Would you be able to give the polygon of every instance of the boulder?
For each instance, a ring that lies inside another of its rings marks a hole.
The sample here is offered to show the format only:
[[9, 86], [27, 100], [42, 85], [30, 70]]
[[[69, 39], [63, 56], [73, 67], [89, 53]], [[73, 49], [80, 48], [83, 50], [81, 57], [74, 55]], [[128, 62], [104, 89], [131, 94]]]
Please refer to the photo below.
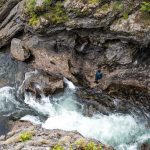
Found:
[[30, 51], [28, 49], [24, 48], [22, 44], [20, 39], [18, 39], [14, 38], [11, 42], [11, 56], [17, 60], [22, 61], [24, 61], [30, 57]]
[[56, 92], [63, 90], [64, 87], [63, 80], [62, 76], [50, 73], [48, 73], [41, 71], [36, 71], [34, 72], [26, 73], [26, 77], [24, 78], [26, 78], [22, 86], [22, 92], [30, 92], [36, 96], [37, 96], [37, 97], [42, 95], [42, 94], [46, 95], [53, 94]]

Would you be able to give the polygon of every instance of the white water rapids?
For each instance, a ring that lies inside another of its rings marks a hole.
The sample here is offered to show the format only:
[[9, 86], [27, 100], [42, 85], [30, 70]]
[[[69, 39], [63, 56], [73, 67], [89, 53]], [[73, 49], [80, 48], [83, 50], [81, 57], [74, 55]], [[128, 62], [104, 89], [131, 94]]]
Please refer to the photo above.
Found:
[[[144, 122], [139, 122], [137, 118], [133, 118], [132, 116], [123, 114], [113, 114], [109, 115], [97, 114], [92, 117], [87, 117], [83, 115], [81, 109], [79, 112], [78, 106], [80, 105], [82, 109], [82, 104], [76, 101], [76, 96], [75, 98], [74, 92], [76, 91], [76, 87], [68, 80], [64, 79], [64, 81], [68, 86], [63, 95], [55, 97], [43, 97], [39, 100], [29, 94], [25, 94], [25, 103], [35, 110], [42, 114], [49, 116], [46, 121], [42, 122], [39, 117], [28, 115], [20, 119], [23, 120], [27, 120], [32, 122], [35, 124], [41, 124], [43, 128], [50, 129], [60, 129], [68, 131], [76, 130], [83, 135], [90, 138], [94, 138], [102, 142], [102, 143], [112, 145], [115, 149], [120, 150], [137, 150], [139, 144], [145, 141], [150, 138], [150, 132], [145, 126]], [[9, 101], [14, 104], [13, 98], [10, 94], [7, 90], [11, 90], [10, 89], [4, 90], [0, 90], [0, 98], [6, 94], [5, 102]], [[0, 102], [0, 108], [3, 106]], [[2, 97], [0, 100], [2, 103]], [[4, 93], [5, 90], [8, 92]], [[11, 96], [11, 101], [10, 99]]]

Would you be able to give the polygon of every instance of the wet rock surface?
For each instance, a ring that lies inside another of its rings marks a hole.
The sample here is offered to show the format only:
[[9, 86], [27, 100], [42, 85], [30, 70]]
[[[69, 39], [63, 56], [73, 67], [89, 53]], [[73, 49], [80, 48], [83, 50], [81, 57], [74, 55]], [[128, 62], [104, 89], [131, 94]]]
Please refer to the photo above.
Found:
[[147, 142], [146, 144], [146, 142], [144, 143], [140, 146], [140, 150], [149, 150], [150, 148], [150, 143]]
[[27, 76], [23, 83], [21, 87], [23, 93], [27, 92], [31, 92], [33, 94], [37, 97], [43, 94], [44, 95], [50, 95], [55, 93], [59, 91], [62, 91], [64, 87], [63, 78], [61, 75], [52, 74], [44, 72], [41, 70], [42, 71], [37, 71], [29, 73], [29, 77], [28, 75], [25, 76]]
[[[0, 146], [1, 150], [8, 150], [15, 149], [15, 150], [19, 149], [26, 150], [24, 149], [33, 150], [43, 150], [52, 149], [55, 147], [62, 147], [66, 150], [69, 150], [71, 146], [73, 150], [80, 149], [84, 149], [90, 142], [95, 143], [94, 145], [98, 147], [98, 146], [105, 150], [113, 150], [113, 148], [107, 145], [105, 145], [95, 140], [91, 139], [84, 138], [82, 135], [75, 131], [69, 132], [61, 130], [48, 130], [44, 129], [39, 126], [36, 126], [28, 122], [23, 122], [17, 121], [13, 123], [12, 124], [11, 131], [7, 134], [6, 138], [3, 136], [0, 137]], [[31, 138], [25, 141], [22, 141], [22, 137], [21, 135], [25, 134], [25, 133], [31, 136]]]

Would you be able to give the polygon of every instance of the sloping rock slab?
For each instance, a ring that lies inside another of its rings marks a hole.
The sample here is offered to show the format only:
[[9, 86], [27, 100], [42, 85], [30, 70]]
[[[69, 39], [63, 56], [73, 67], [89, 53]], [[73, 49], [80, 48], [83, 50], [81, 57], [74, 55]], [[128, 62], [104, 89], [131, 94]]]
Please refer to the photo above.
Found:
[[[86, 145], [87, 147], [89, 143], [94, 143], [95, 146], [100, 147], [104, 150], [113, 150], [113, 148], [109, 146], [103, 144], [98, 141], [92, 139], [88, 139], [82, 136], [82, 135], [75, 131], [71, 131], [55, 130], [47, 130], [42, 128], [38, 126], [32, 125], [31, 123], [27, 122], [23, 122], [17, 121], [16, 123], [15, 121], [11, 132], [9, 132], [5, 140], [4, 136], [2, 136], [0, 138], [0, 145], [1, 150], [10, 150], [15, 149], [15, 150], [19, 149], [26, 150], [47, 150], [47, 149], [51, 150], [55, 147], [60, 147], [65, 149], [63, 150], [70, 150], [70, 148], [71, 146], [73, 150], [85, 149]], [[22, 133], [27, 133], [31, 135], [31, 139], [23, 142], [21, 141], [21, 137]]]

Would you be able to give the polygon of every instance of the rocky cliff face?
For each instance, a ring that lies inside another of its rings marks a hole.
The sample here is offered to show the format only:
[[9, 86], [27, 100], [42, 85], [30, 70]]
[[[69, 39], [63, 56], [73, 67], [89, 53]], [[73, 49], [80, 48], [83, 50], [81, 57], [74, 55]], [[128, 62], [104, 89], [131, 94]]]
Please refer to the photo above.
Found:
[[[140, 9], [142, 1], [140, 0], [116, 1], [110, 0], [106, 1], [94, 0], [67, 0], [63, 1], [51, 0], [46, 1], [44, 0], [9, 0], [1, 4], [0, 13], [0, 46], [1, 48], [11, 43], [11, 56], [20, 61], [28, 62], [30, 67], [43, 70], [50, 73], [60, 74], [83, 86], [90, 87], [97, 89], [101, 89], [113, 96], [116, 96], [120, 98], [135, 100], [142, 104], [143, 99], [148, 102], [149, 96], [149, 91], [150, 85], [149, 81], [150, 47], [150, 25], [149, 12], [141, 12]], [[104, 74], [104, 77], [98, 85], [93, 84], [94, 80], [95, 72], [99, 66]], [[12, 39], [15, 37], [20, 39]]]
[[[38, 96], [42, 93], [47, 94], [53, 94], [56, 90], [61, 90], [64, 88], [62, 77], [66, 77], [78, 85], [85, 86], [87, 91], [79, 91], [79, 97], [87, 103], [88, 110], [85, 109], [85, 115], [92, 115], [96, 110], [105, 114], [111, 110], [116, 110], [114, 99], [119, 101], [120, 104], [118, 110], [125, 112], [133, 106], [140, 108], [144, 111], [150, 111], [150, 35], [150, 16], [149, 11], [141, 11], [142, 0], [66, 0], [0, 0], [0, 74], [0, 87], [9, 85], [19, 87], [23, 81], [25, 72], [35, 69], [40, 70], [37, 74], [33, 74], [22, 86], [24, 91], [29, 91]], [[34, 139], [29, 145], [20, 144], [13, 142], [14, 147], [26, 149], [33, 148], [35, 144], [45, 144], [45, 147], [53, 147], [55, 143], [47, 143], [47, 140], [36, 142], [38, 134], [46, 138], [47, 131], [40, 131], [35, 127], [30, 125], [36, 131]], [[52, 138], [56, 136], [57, 142], [62, 138], [63, 143], [66, 139], [70, 143], [77, 139], [74, 137], [82, 137], [77, 133], [73, 133], [60, 131], [53, 131]], [[19, 133], [10, 133], [9, 137], [1, 143], [3, 149], [9, 149], [14, 135]], [[94, 85], [95, 71], [100, 67], [103, 73], [103, 77], [99, 84]], [[23, 124], [21, 130], [27, 125]], [[41, 89], [36, 85], [42, 85]], [[73, 138], [70, 137], [74, 134]]]

